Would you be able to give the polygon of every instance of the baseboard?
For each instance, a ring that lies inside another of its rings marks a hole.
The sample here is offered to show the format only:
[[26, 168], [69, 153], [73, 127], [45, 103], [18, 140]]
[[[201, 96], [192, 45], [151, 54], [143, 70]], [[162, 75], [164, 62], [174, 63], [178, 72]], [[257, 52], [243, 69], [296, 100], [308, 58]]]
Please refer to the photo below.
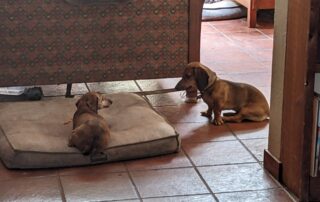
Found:
[[264, 150], [264, 168], [276, 179], [280, 182], [282, 182], [282, 163], [267, 150]]
[[309, 192], [309, 200], [312, 201], [320, 201], [320, 177], [310, 177], [310, 182], [309, 187], [310, 185]]

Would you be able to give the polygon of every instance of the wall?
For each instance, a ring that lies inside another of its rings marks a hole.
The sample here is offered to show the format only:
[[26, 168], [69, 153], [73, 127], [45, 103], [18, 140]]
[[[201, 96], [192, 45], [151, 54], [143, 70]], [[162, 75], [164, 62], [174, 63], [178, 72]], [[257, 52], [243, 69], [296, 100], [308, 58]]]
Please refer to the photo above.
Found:
[[283, 95], [284, 75], [285, 62], [286, 44], [287, 23], [288, 5], [288, 0], [276, 0], [275, 11], [274, 39], [273, 61], [272, 68], [272, 74], [271, 97], [271, 112], [270, 119], [269, 140], [269, 144], [268, 149], [271, 154], [280, 160], [281, 133], [282, 121]]

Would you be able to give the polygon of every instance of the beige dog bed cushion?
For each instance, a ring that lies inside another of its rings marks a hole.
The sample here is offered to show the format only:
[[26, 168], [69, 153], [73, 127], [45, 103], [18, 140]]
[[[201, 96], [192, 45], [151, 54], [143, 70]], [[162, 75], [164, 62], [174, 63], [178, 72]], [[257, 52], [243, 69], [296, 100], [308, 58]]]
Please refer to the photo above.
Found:
[[153, 110], [142, 97], [134, 94], [126, 93], [112, 94], [108, 96], [113, 102], [110, 108], [100, 110], [99, 114], [106, 118], [110, 126], [111, 134], [111, 138], [109, 146], [105, 149], [104, 154], [97, 156], [83, 156], [76, 148], [68, 147], [68, 138], [72, 129], [72, 123], [64, 124], [67, 121], [71, 119], [76, 109], [75, 104], [78, 97], [74, 98], [46, 98], [42, 101], [24, 102], [6, 102], [0, 103], [0, 156], [5, 165], [9, 168], [46, 168], [78, 166], [148, 157], [176, 152], [180, 149], [180, 140], [178, 135], [172, 126], [168, 124], [166, 120]]

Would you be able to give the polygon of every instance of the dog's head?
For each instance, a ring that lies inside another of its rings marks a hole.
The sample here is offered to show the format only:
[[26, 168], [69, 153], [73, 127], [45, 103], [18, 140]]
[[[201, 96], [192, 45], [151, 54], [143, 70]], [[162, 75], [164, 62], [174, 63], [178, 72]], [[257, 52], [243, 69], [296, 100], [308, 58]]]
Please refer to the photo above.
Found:
[[176, 90], [185, 90], [198, 89], [201, 91], [205, 89], [208, 86], [214, 83], [214, 82], [217, 78], [216, 74], [207, 67], [198, 62], [193, 62], [188, 64], [183, 73], [182, 79], [179, 81], [175, 87]]
[[100, 109], [109, 107], [112, 103], [112, 101], [105, 96], [100, 93], [96, 92], [89, 92], [80, 97], [76, 104], [77, 108], [82, 107], [80, 106], [85, 106], [92, 110], [93, 111], [97, 112], [99, 108]]

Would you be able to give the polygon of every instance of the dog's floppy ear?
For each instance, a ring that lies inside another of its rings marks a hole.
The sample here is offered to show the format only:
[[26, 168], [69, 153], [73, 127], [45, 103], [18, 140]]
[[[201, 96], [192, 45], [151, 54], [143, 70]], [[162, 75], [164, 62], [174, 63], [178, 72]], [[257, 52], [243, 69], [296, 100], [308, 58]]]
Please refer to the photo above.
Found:
[[209, 77], [207, 73], [204, 69], [198, 67], [194, 67], [194, 72], [195, 78], [197, 85], [198, 89], [201, 91], [205, 89], [208, 85], [209, 81]]
[[78, 99], [75, 105], [76, 105], [77, 109], [80, 102], [80, 99]]

